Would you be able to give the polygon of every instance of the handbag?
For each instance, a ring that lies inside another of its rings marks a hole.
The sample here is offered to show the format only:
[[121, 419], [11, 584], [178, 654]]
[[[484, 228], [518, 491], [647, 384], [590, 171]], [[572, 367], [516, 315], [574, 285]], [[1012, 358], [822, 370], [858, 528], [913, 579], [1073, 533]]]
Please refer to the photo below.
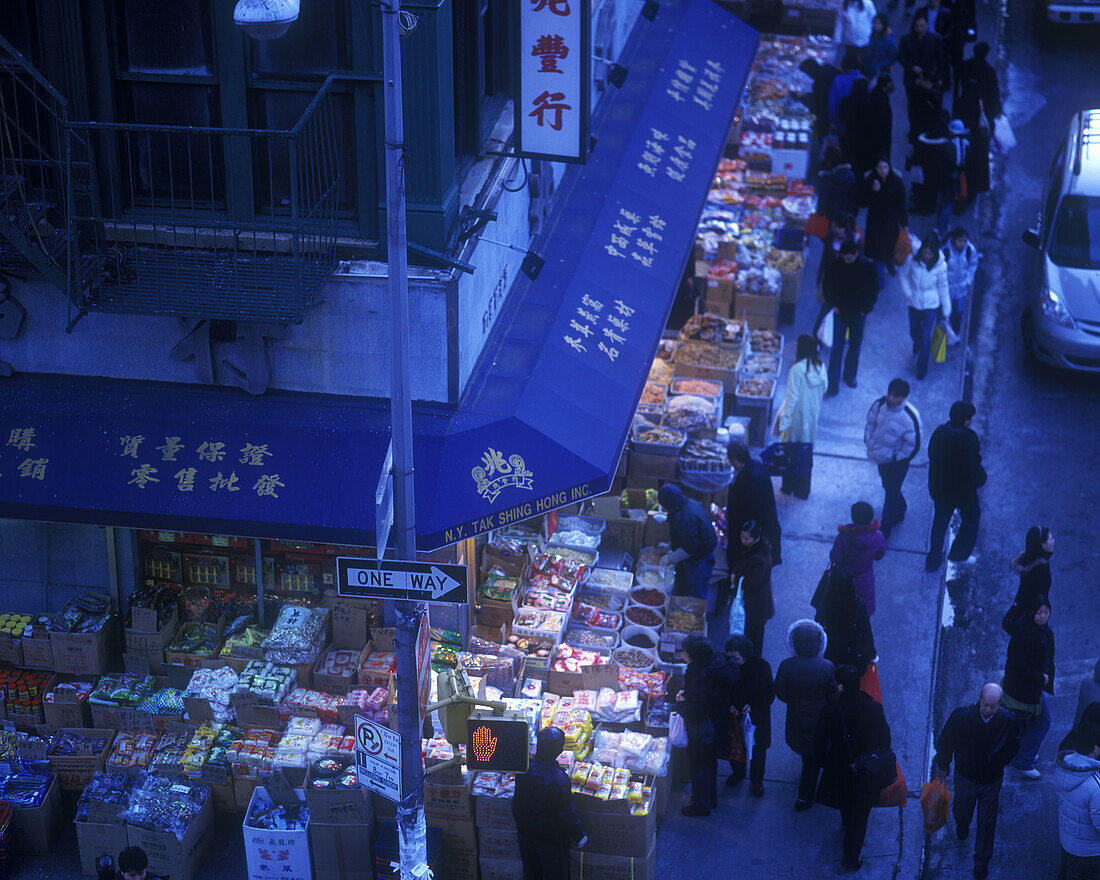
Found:
[[702, 746], [711, 745], [715, 743], [716, 731], [712, 720], [709, 713], [705, 713], [700, 721], [690, 725], [685, 722], [685, 728], [689, 745]]
[[829, 348], [833, 345], [835, 330], [835, 319], [836, 309], [830, 309], [823, 318], [816, 332], [817, 339], [823, 347]]
[[670, 714], [669, 735], [669, 742], [671, 746], [678, 748], [686, 748], [688, 744], [686, 728], [683, 718], [677, 711]]
[[908, 229], [904, 227], [899, 230], [893, 252], [893, 259], [895, 266], [902, 266], [912, 253], [912, 245]]
[[810, 444], [782, 442], [778, 442], [771, 445], [763, 450], [760, 455], [761, 460], [772, 476], [798, 476], [805, 472], [807, 459], [812, 459], [812, 448]]
[[747, 713], [742, 718], [742, 726], [744, 745], [746, 756], [746, 763], [752, 760], [755, 747], [755, 735], [756, 725], [752, 722], [751, 714]]
[[749, 759], [746, 746], [747, 741], [744, 732], [742, 722], [743, 717], [737, 709], [730, 707], [730, 721], [728, 743], [728, 752], [727, 759], [734, 763], [747, 764]]
[[896, 765], [896, 780], [881, 790], [877, 801], [872, 805], [875, 807], [904, 807], [907, 802], [908, 794], [907, 785], [899, 764]]
[[849, 766], [855, 778], [857, 787], [874, 802], [883, 789], [893, 784], [897, 780], [898, 761], [892, 749], [886, 746], [871, 750], [857, 755], [853, 755], [850, 734], [841, 708], [837, 705], [836, 710], [840, 721], [843, 735], [850, 760]]
[[882, 701], [881, 687], [877, 670], [877, 664], [872, 661], [868, 666], [860, 681], [860, 690], [872, 697], [877, 702], [881, 705]]
[[806, 235], [824, 239], [829, 230], [829, 221], [826, 216], [815, 212], [808, 217], [804, 229]]

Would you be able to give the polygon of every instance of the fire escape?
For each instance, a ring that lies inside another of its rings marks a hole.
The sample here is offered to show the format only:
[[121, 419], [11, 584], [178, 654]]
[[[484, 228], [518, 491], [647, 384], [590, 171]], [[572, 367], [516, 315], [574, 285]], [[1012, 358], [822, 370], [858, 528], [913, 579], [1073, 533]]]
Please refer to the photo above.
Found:
[[339, 168], [329, 80], [322, 85], [290, 130], [214, 128], [77, 121], [71, 118], [69, 103], [14, 47], [0, 37], [0, 269], [34, 268], [70, 300], [70, 329], [86, 312], [141, 314], [254, 322], [299, 323], [305, 318], [334, 264]]

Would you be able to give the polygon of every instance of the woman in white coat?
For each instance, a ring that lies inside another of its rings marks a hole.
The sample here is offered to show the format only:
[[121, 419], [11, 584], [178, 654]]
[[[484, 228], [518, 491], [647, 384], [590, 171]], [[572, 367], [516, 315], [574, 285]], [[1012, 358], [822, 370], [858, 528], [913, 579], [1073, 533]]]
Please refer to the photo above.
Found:
[[946, 262], [939, 252], [940, 243], [931, 232], [923, 242], [911, 233], [912, 253], [899, 270], [898, 274], [902, 289], [908, 303], [909, 329], [916, 361], [916, 379], [923, 379], [928, 372], [933, 332], [940, 314], [946, 319], [950, 317], [952, 308], [948, 283]]
[[819, 346], [817, 338], [809, 333], [798, 336], [796, 347], [796, 359], [789, 371], [785, 401], [775, 418], [775, 427], [782, 441], [787, 445], [791, 464], [782, 480], [781, 491], [806, 500], [810, 494], [812, 463], [812, 449], [816, 434], [821, 405], [828, 383], [827, 371], [818, 354]]
[[855, 50], [862, 65], [865, 52], [869, 46], [873, 29], [873, 22], [877, 12], [874, 2], [870, 0], [845, 0], [838, 14], [834, 34], [834, 44], [837, 50], [837, 61], [842, 60], [849, 49]]

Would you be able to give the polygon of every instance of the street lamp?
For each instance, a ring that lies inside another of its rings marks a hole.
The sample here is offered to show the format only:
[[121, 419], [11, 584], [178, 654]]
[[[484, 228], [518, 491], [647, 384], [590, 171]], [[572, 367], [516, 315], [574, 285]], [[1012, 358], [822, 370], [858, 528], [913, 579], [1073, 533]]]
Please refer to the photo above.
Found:
[[234, 23], [243, 28], [246, 34], [255, 39], [266, 40], [277, 39], [286, 33], [290, 25], [298, 19], [300, 8], [300, 0], [238, 0], [234, 9]]

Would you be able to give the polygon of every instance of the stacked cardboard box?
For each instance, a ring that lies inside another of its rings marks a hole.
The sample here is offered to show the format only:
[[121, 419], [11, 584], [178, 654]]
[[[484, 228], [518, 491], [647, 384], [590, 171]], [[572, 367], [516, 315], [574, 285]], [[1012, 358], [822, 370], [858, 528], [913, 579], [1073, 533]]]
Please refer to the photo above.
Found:
[[476, 812], [482, 880], [504, 880], [508, 878], [522, 878], [523, 872], [520, 855], [518, 834], [512, 812], [512, 798], [478, 796]]
[[631, 814], [629, 805], [624, 801], [603, 801], [587, 796], [577, 796], [578, 811], [589, 840], [583, 850], [571, 851], [571, 880], [583, 880], [588, 877], [601, 880], [652, 880], [654, 875], [656, 830], [656, 809], [652, 808], [644, 815], [636, 816]]

